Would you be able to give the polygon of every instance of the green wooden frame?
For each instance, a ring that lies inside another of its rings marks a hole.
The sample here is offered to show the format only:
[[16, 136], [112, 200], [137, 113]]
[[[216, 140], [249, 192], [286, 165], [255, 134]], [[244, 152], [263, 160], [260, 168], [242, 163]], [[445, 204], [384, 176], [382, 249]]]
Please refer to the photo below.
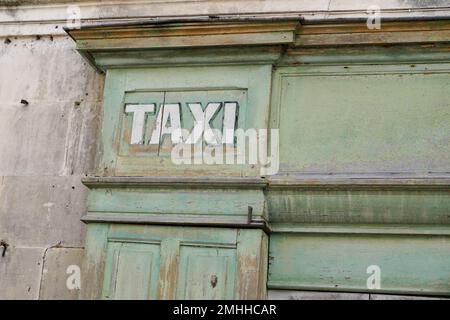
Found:
[[[235, 298], [264, 298], [266, 287], [282, 289], [401, 293], [406, 294], [449, 295], [450, 226], [448, 213], [450, 184], [449, 169], [430, 172], [400, 171], [372, 172], [330, 172], [306, 173], [296, 169], [285, 171], [276, 177], [251, 179], [247, 176], [258, 176], [257, 168], [221, 170], [222, 177], [216, 177], [217, 170], [177, 170], [156, 158], [141, 160], [131, 157], [129, 163], [119, 163], [118, 141], [124, 96], [128, 92], [154, 92], [199, 89], [248, 89], [248, 106], [257, 105], [256, 118], [245, 126], [279, 128], [280, 120], [282, 81], [289, 77], [332, 77], [386, 75], [446, 75], [450, 73], [450, 21], [414, 21], [384, 22], [381, 30], [369, 30], [364, 23], [342, 23], [301, 25], [298, 18], [275, 19], [241, 18], [226, 20], [222, 18], [197, 21], [96, 25], [68, 32], [77, 43], [77, 50], [99, 70], [106, 73], [103, 128], [103, 158], [94, 176], [83, 181], [91, 189], [87, 215], [82, 219], [89, 223], [84, 271], [90, 283], [83, 298], [100, 298], [104, 275], [112, 230], [128, 230], [134, 240], [141, 234], [157, 234], [162, 230], [173, 238], [161, 241], [161, 264], [171, 265], [182, 237], [175, 231], [201, 227], [211, 232], [206, 242], [215, 242], [214, 230], [232, 233], [249, 242], [241, 249], [231, 242], [226, 244], [248, 258], [237, 262], [236, 274], [243, 278], [248, 271], [251, 281], [240, 282]], [[367, 266], [377, 262], [385, 275], [381, 289], [366, 288]], [[160, 275], [158, 298], [176, 298], [176, 292], [167, 270]], [[145, 78], [152, 74], [164, 80], [164, 85]], [[202, 197], [212, 199], [219, 205], [215, 207], [201, 201]], [[214, 75], [218, 72], [228, 75], [228, 79], [217, 79]], [[252, 219], [248, 218], [248, 206], [253, 208]], [[192, 197], [199, 203], [193, 206], [188, 197]], [[265, 231], [271, 235], [269, 245]]]

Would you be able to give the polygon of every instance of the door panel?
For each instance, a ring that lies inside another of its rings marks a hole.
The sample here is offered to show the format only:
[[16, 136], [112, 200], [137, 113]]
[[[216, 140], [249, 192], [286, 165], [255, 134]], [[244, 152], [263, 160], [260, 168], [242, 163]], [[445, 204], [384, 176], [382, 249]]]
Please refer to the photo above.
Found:
[[113, 243], [109, 243], [108, 250], [103, 289], [103, 298], [108, 299], [134, 299], [138, 300], [151, 299], [155, 299], [160, 265], [159, 266], [160, 245], [152, 244], [124, 243]]

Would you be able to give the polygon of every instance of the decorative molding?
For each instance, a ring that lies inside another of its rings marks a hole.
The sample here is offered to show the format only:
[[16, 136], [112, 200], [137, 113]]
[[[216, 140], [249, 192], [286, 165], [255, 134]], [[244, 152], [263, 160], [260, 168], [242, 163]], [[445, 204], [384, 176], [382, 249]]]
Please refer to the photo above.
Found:
[[338, 292], [359, 293], [363, 293], [363, 292], [375, 294], [407, 295], [426, 296], [450, 296], [450, 295], [447, 291], [428, 290], [417, 288], [410, 290], [388, 289], [378, 290], [368, 289], [361, 287], [345, 287], [341, 288], [335, 287], [330, 287], [329, 285], [325, 285], [307, 286], [300, 282], [288, 281], [268, 281], [267, 286], [269, 290], [294, 290], [317, 291], [321, 290], [325, 292], [331, 292], [335, 291]]
[[[72, 0], [56, 1], [50, 0], [46, 1], [32, 0], [26, 1], [14, 0], [15, 4], [0, 5], [0, 23], [31, 22], [39, 20], [45, 23], [50, 21], [65, 20], [67, 15], [66, 7], [70, 5], [77, 5], [81, 10], [81, 18], [87, 22], [128, 20], [132, 17], [137, 18], [144, 18], [168, 16], [181, 11], [186, 16], [190, 16], [210, 14], [219, 15], [275, 15], [279, 16], [295, 14], [305, 16], [311, 19], [361, 17], [367, 17], [367, 9], [372, 3], [365, 1], [353, 1], [331, 0], [320, 0], [316, 1], [304, 0], [266, 0], [263, 7], [260, 0], [230, 0], [218, 2], [214, 0], [131, 0], [87, 1]], [[449, 12], [450, 8], [449, 4], [444, 1], [440, 4], [435, 2], [415, 4], [411, 1], [409, 2], [397, 0], [384, 0], [379, 3], [383, 18], [410, 16], [431, 16], [443, 15]]]
[[[80, 21], [82, 26], [94, 23], [131, 22], [137, 19], [151, 19], [156, 20], [179, 16], [190, 17], [214, 15], [215, 16], [230, 16], [237, 15], [245, 17], [281, 17], [294, 16], [301, 17], [305, 22], [312, 23], [325, 20], [332, 21], [347, 19], [367, 19], [367, 7], [373, 4], [362, 1], [322, 0], [318, 1], [302, 0], [293, 1], [289, 0], [266, 0], [262, 6], [260, 0], [229, 0], [225, 1], [205, 0], [148, 0], [70, 1], [45, 1], [33, 0], [25, 1], [15, 0], [6, 6], [0, 4], [0, 37], [5, 36], [65, 35], [63, 28], [67, 23], [68, 16], [67, 9], [68, 5], [77, 5], [80, 9], [81, 17]], [[379, 2], [382, 20], [409, 18], [425, 18], [434, 19], [438, 17], [450, 17], [450, 5], [444, 1], [438, 3], [434, 1], [415, 3], [411, 1], [389, 0]]]
[[280, 233], [287, 234], [291, 233], [306, 234], [316, 234], [367, 235], [395, 235], [404, 236], [413, 235], [436, 236], [450, 236], [450, 225], [433, 225], [389, 224], [307, 224], [285, 223], [270, 223], [271, 233]]
[[284, 190], [306, 189], [310, 190], [331, 189], [350, 190], [359, 189], [366, 190], [370, 189], [377, 190], [446, 190], [450, 189], [450, 177], [415, 177], [391, 178], [387, 177], [371, 178], [326, 178], [324, 175], [322, 178], [314, 177], [297, 178], [278, 176], [272, 178], [244, 177], [134, 177], [121, 177], [117, 176], [103, 177], [98, 177], [90, 176], [82, 179], [82, 183], [90, 189], [103, 188], [165, 188], [163, 187], [189, 189], [193, 188], [198, 189], [239, 189]]
[[171, 18], [165, 19], [137, 20], [128, 22], [95, 24], [78, 29], [66, 30], [77, 43], [77, 50], [101, 71], [111, 68], [144, 66], [187, 65], [262, 64], [291, 65], [301, 63], [362, 63], [367, 62], [412, 61], [419, 58], [426, 61], [450, 61], [449, 51], [450, 43], [450, 20], [384, 21], [381, 29], [369, 30], [364, 22], [305, 24], [300, 23], [301, 18], [296, 16], [282, 17], [223, 17]]
[[423, 178], [390, 178], [386, 177], [377, 179], [373, 178], [334, 178], [310, 179], [274, 178], [269, 180], [268, 185], [268, 190], [333, 190], [356, 190], [406, 190], [450, 190], [450, 177], [442, 178], [435, 177]]
[[352, 23], [319, 24], [303, 25], [298, 30], [295, 45], [289, 47], [287, 53], [279, 63], [279, 65], [314, 64], [331, 64], [344, 63], [348, 64], [365, 63], [404, 63], [421, 61], [422, 63], [429, 62], [445, 62], [450, 61], [450, 20], [420, 20], [416, 21], [383, 21], [380, 29], [368, 29], [364, 22]]
[[313, 65], [324, 64], [328, 65], [335, 64], [343, 64], [347, 65], [352, 64], [380, 64], [405, 63], [415, 64], [419, 61], [422, 63], [444, 63], [450, 61], [450, 44], [443, 43], [441, 44], [433, 44], [421, 45], [413, 44], [406, 45], [376, 46], [372, 45], [366, 46], [309, 47], [289, 48], [286, 55], [278, 62], [278, 66], [284, 66], [297, 65], [301, 64], [305, 65], [309, 64]]
[[202, 188], [209, 189], [213, 188], [224, 189], [261, 189], [267, 185], [263, 178], [253, 178], [221, 177], [88, 177], [83, 179], [82, 178], [82, 183], [91, 189], [98, 188], [160, 188], [164, 187], [190, 189], [193, 188]]

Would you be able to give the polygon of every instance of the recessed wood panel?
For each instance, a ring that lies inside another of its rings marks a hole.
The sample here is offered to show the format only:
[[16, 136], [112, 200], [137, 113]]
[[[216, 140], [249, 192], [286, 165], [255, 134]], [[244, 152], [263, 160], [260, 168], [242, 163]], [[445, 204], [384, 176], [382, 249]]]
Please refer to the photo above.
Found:
[[450, 77], [448, 66], [433, 67], [425, 65], [406, 65], [404, 66], [365, 66], [281, 68], [275, 81], [277, 89], [274, 99], [275, 112], [273, 119], [280, 130], [280, 163], [281, 171], [290, 173], [317, 174], [337, 173], [342, 174], [356, 174], [419, 173], [425, 175], [431, 173], [445, 173], [450, 171]]
[[[288, 234], [275, 234], [271, 236], [270, 249], [269, 288], [339, 291], [352, 291], [448, 295], [450, 291], [450, 239], [446, 236], [435, 236], [419, 235], [409, 236], [340, 234], [319, 234], [292, 233]], [[380, 285], [379, 289], [367, 285], [369, 279], [374, 273], [376, 267], [379, 271]]]
[[[219, 103], [220, 107], [209, 121], [197, 121], [223, 133], [224, 123], [234, 122], [225, 118], [225, 114], [234, 114], [235, 129], [266, 129], [269, 113], [271, 77], [271, 65], [261, 66], [242, 66], [151, 68], [116, 70], [108, 71], [105, 87], [105, 105], [103, 121], [103, 156], [100, 170], [102, 175], [127, 176], [260, 176], [259, 164], [250, 164], [248, 158], [243, 165], [235, 160], [226, 162], [226, 157], [212, 163], [205, 156], [205, 148], [198, 153], [190, 163], [174, 161], [171, 155], [174, 146], [180, 144], [170, 140], [169, 134], [156, 134], [155, 128], [174, 128], [172, 120], [176, 119], [177, 125], [191, 133], [194, 123], [192, 104], [200, 104], [204, 113], [209, 104]], [[138, 143], [131, 143], [133, 134], [133, 112], [125, 110], [130, 105], [154, 104], [154, 108], [145, 115], [144, 127]], [[165, 112], [166, 108], [177, 109], [170, 114], [175, 116], [168, 121], [164, 121], [162, 126], [156, 124], [160, 114], [168, 118], [170, 113]], [[236, 104], [236, 113], [223, 111], [232, 109], [229, 104]], [[236, 143], [232, 143], [223, 144], [236, 149]], [[202, 141], [207, 142], [203, 135]], [[154, 133], [156, 138], [152, 139]]]

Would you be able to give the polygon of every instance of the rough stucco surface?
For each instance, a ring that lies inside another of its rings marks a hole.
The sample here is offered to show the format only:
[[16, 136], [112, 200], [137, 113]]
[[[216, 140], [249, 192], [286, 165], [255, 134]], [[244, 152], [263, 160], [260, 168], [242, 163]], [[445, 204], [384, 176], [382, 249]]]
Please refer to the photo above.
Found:
[[[0, 238], [10, 245], [4, 257], [0, 256], [0, 299], [30, 299], [77, 298], [77, 292], [66, 290], [66, 270], [69, 265], [80, 264], [85, 230], [79, 218], [85, 213], [87, 190], [80, 182], [82, 176], [89, 172], [95, 167], [101, 110], [101, 97], [104, 78], [91, 68], [74, 49], [74, 43], [62, 31], [67, 14], [66, 4], [80, 4], [83, 23], [116, 19], [192, 15], [252, 13], [284, 13], [321, 12], [320, 17], [355, 10], [363, 13], [375, 1], [333, 0], [200, 0], [100, 1], [0, 0]], [[407, 8], [439, 8], [450, 7], [450, 0], [385, 0], [376, 2], [384, 9], [403, 10], [408, 14]], [[291, 293], [296, 297], [306, 297], [310, 295]]]
[[[66, 289], [66, 270], [69, 265], [79, 264], [84, 240], [85, 226], [79, 219], [85, 213], [87, 189], [80, 182], [82, 176], [94, 168], [97, 147], [103, 77], [95, 72], [75, 51], [73, 41], [67, 37], [11, 37], [8, 42], [0, 38], [0, 238], [9, 244], [5, 256], [0, 258], [0, 299], [75, 298], [77, 293]], [[27, 100], [28, 106], [20, 101]]]

